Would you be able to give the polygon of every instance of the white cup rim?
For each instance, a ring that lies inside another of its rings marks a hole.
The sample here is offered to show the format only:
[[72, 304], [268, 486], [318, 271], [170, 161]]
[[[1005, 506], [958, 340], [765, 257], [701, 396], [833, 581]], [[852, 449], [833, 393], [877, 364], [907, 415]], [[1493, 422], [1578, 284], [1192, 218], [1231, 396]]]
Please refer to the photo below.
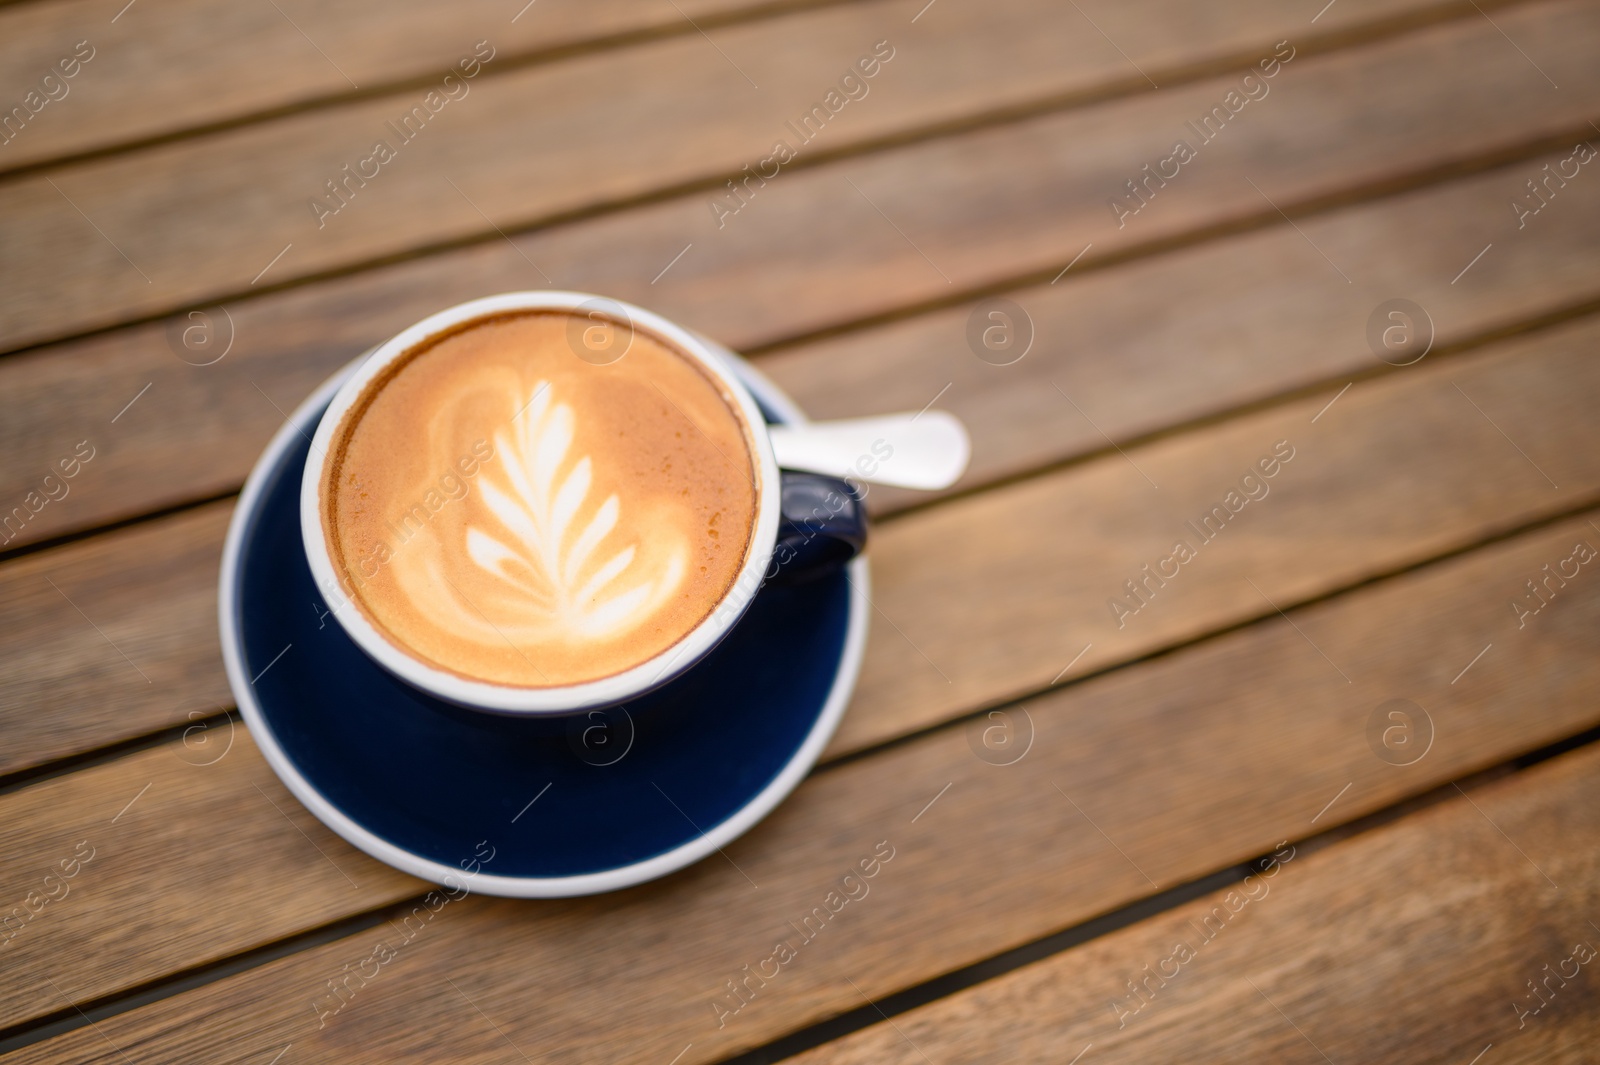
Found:
[[[762, 412], [751, 393], [710, 345], [693, 333], [648, 310], [612, 298], [567, 291], [523, 291], [486, 297], [451, 306], [414, 324], [377, 347], [339, 387], [317, 427], [300, 486], [300, 522], [303, 543], [314, 581], [341, 627], [366, 654], [403, 681], [430, 694], [463, 707], [518, 716], [558, 716], [621, 703], [666, 683], [704, 657], [735, 625], [753, 599], [771, 562], [780, 521], [781, 500], [780, 475]], [[625, 316], [633, 329], [646, 332], [694, 360], [722, 386], [744, 420], [758, 483], [756, 519], [744, 561], [729, 590], [700, 623], [667, 649], [621, 672], [603, 678], [565, 686], [533, 688], [470, 679], [429, 664], [404, 649], [373, 624], [342, 581], [327, 542], [321, 514], [321, 483], [333, 439], [345, 415], [374, 378], [397, 360], [442, 333], [478, 319], [525, 311], [576, 311], [596, 301]]]

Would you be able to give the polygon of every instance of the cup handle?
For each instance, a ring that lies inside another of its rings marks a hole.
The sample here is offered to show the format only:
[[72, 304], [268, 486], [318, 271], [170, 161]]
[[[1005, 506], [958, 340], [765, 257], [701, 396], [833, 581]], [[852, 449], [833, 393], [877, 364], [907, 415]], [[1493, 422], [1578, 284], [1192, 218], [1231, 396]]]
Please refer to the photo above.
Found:
[[771, 580], [778, 583], [796, 583], [816, 577], [850, 560], [864, 548], [867, 537], [867, 518], [863, 501], [853, 488], [842, 479], [814, 473], [785, 470], [781, 473], [781, 522], [773, 554], [774, 572]]

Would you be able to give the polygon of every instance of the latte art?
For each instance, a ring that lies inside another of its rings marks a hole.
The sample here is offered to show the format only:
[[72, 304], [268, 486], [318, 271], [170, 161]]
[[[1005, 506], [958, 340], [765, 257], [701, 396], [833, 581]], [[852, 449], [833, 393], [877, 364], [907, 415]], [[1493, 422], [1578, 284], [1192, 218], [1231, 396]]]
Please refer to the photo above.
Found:
[[[456, 603], [456, 625], [475, 630], [479, 613], [494, 626], [492, 632], [477, 631], [484, 643], [498, 632], [516, 638], [550, 639], [572, 633], [584, 639], [606, 639], [631, 630], [679, 587], [685, 571], [688, 547], [673, 535], [647, 549], [639, 538], [623, 544], [615, 533], [622, 504], [614, 491], [580, 523], [579, 517], [596, 483], [590, 456], [566, 463], [574, 433], [572, 408], [552, 401], [547, 381], [539, 383], [515, 431], [496, 434], [495, 445], [504, 475], [503, 488], [488, 474], [479, 485], [481, 513], [466, 529], [465, 550], [473, 563], [502, 582], [487, 604]], [[418, 600], [436, 599], [424, 589]], [[429, 569], [440, 574], [444, 568], [435, 562]]]
[[[712, 378], [689, 358], [642, 334], [616, 364], [597, 366], [574, 357], [564, 338], [570, 315], [526, 312], [481, 322], [432, 343], [375, 381], [341, 423], [323, 484], [325, 531], [353, 600], [383, 634], [416, 659], [472, 679], [525, 687], [569, 685], [612, 675], [663, 653], [707, 617], [724, 597], [745, 561], [756, 515], [756, 475], [744, 422]], [[436, 491], [441, 469], [459, 471], [448, 494]]]

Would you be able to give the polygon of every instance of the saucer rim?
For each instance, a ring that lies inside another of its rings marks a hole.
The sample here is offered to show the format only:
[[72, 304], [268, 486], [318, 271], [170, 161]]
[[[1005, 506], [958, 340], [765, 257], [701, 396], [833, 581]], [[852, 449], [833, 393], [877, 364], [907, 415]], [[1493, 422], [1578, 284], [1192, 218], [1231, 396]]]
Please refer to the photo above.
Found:
[[[850, 592], [845, 637], [828, 694], [806, 737], [780, 771], [729, 817], [690, 840], [654, 856], [610, 869], [561, 877], [504, 876], [481, 871], [473, 874], [413, 853], [373, 833], [345, 813], [300, 773], [277, 740], [245, 669], [239, 613], [240, 560], [246, 540], [257, 524], [265, 484], [295, 439], [314, 429], [321, 413], [346, 379], [367, 359], [369, 351], [335, 372], [290, 414], [259, 457], [243, 487], [227, 531], [219, 574], [218, 617], [225, 671], [238, 708], [258, 748], [281, 781], [314, 816], [350, 844], [390, 866], [430, 882], [496, 896], [522, 898], [558, 898], [604, 893], [654, 880], [695, 863], [737, 839], [774, 810], [804, 780], [833, 735], [856, 686], [865, 647], [870, 580], [866, 557], [858, 557], [846, 566]], [[803, 424], [807, 418], [791, 398], [750, 363], [717, 342], [696, 334], [783, 424]]]

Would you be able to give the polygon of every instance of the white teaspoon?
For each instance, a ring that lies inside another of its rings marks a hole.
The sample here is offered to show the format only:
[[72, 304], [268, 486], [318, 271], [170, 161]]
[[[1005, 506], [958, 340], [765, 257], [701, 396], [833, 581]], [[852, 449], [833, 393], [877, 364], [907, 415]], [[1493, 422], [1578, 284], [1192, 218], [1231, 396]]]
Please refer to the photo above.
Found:
[[966, 469], [970, 453], [970, 442], [964, 426], [953, 414], [931, 409], [917, 414], [908, 413], [768, 427], [778, 465], [785, 469], [844, 477], [879, 485], [928, 490], [945, 489], [955, 483]]

